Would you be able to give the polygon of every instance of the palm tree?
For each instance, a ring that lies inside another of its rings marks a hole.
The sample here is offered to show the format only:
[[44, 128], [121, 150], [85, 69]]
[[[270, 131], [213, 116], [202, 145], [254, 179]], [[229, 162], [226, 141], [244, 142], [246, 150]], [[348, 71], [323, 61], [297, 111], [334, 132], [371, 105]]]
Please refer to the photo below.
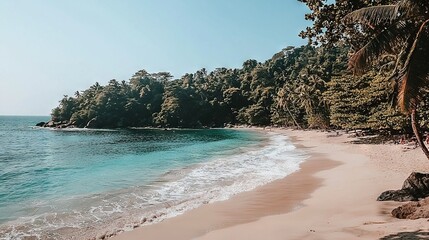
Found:
[[286, 85], [278, 91], [277, 95], [276, 104], [277, 102], [276, 107], [277, 107], [281, 109], [286, 110], [289, 115], [293, 121], [294, 123], [298, 128], [298, 129], [302, 129], [301, 127], [292, 113], [289, 107], [293, 100], [293, 97], [291, 97], [292, 93], [292, 92]]
[[373, 38], [365, 45], [353, 54], [349, 61], [349, 67], [356, 74], [361, 74], [372, 63], [387, 54], [393, 54], [397, 56], [395, 67], [389, 79], [395, 82], [395, 92], [399, 108], [402, 112], [411, 116], [411, 120], [412, 128], [418, 142], [427, 158], [429, 159], [429, 152], [423, 142], [416, 119], [417, 109], [429, 80], [429, 1], [425, 0], [402, 0], [394, 5], [385, 5], [363, 8], [348, 14], [345, 18], [345, 23], [359, 23], [358, 29], [362, 31], [373, 33]]

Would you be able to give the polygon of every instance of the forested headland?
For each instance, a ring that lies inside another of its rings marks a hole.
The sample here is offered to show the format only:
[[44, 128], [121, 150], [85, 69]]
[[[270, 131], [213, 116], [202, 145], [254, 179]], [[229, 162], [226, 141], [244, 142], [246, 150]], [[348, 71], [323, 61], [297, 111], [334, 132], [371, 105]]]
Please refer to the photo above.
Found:
[[[111, 128], [142, 127], [173, 127], [184, 128], [223, 127], [228, 125], [279, 126], [300, 128], [335, 129], [363, 129], [382, 132], [411, 132], [409, 116], [401, 113], [395, 103], [395, 92], [397, 88], [390, 75], [395, 68], [397, 56], [392, 54], [383, 56], [361, 74], [355, 75], [349, 68], [349, 53], [356, 51], [370, 37], [364, 30], [352, 27], [353, 33], [343, 27], [342, 18], [347, 14], [362, 7], [382, 4], [396, 1], [357, 1], [354, 5], [346, 1], [340, 1], [330, 4], [319, 1], [302, 1], [312, 11], [304, 17], [308, 20], [314, 21], [314, 25], [302, 32], [301, 36], [310, 40], [308, 45], [299, 47], [287, 47], [264, 62], [253, 60], [246, 60], [239, 69], [219, 68], [209, 72], [205, 69], [183, 75], [180, 79], [174, 79], [169, 72], [150, 73], [145, 70], [138, 71], [127, 80], [118, 81], [112, 78], [105, 87], [97, 83], [82, 91], [78, 91], [72, 96], [64, 96], [57, 107], [52, 110], [52, 120], [74, 127]], [[421, 103], [418, 120], [425, 129], [428, 125], [429, 113], [426, 107], [429, 103], [429, 98], [424, 98]]]

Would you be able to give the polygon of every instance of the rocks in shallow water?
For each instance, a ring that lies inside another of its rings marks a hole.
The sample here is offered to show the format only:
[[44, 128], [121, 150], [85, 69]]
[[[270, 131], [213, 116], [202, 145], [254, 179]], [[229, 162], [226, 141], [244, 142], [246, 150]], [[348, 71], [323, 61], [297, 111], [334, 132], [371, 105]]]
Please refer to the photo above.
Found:
[[35, 125], [38, 127], [42, 127], [47, 123], [44, 122], [40, 122]]
[[44, 126], [45, 127], [54, 127], [58, 124], [56, 123], [55, 122], [51, 120], [52, 121], [47, 122]]
[[55, 121], [51, 120], [48, 122], [40, 122], [35, 125], [39, 127], [54, 128], [72, 128], [76, 127], [76, 122], [64, 121]]
[[392, 215], [397, 218], [402, 219], [412, 219], [425, 218], [429, 218], [429, 198], [427, 198], [417, 202], [411, 202], [396, 208], [392, 210]]
[[398, 190], [391, 190], [383, 192], [378, 198], [377, 201], [401, 201], [399, 202], [408, 201], [417, 201], [420, 199], [425, 198], [429, 196], [429, 174], [413, 172], [404, 182], [402, 189]]

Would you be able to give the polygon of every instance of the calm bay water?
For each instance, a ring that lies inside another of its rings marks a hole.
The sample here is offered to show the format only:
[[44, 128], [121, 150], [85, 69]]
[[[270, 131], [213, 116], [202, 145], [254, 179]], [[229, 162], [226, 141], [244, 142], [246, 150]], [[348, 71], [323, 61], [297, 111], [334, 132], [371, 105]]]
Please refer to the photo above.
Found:
[[132, 229], [136, 225], [147, 224], [177, 215], [208, 202], [224, 200], [235, 194], [283, 177], [297, 170], [305, 156], [294, 147], [285, 136], [273, 133], [264, 133], [223, 129], [207, 130], [154, 130], [144, 129], [122, 130], [55, 130], [32, 127], [37, 122], [46, 121], [49, 117], [10, 117], [0, 116], [0, 239], [20, 239], [31, 236], [41, 239], [83, 239], [92, 237], [106, 230], [119, 231]]

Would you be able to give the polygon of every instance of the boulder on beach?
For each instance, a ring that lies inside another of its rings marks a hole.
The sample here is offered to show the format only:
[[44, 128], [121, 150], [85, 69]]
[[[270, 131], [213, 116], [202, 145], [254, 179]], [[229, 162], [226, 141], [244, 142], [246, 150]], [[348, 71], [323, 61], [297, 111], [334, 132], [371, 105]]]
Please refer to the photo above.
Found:
[[429, 174], [413, 172], [403, 183], [402, 189], [398, 190], [389, 190], [384, 192], [378, 197], [377, 201], [398, 201], [402, 202], [407, 201], [417, 201], [424, 198], [429, 197]]
[[427, 198], [420, 201], [415, 202], [411, 202], [396, 208], [392, 210], [392, 215], [397, 218], [402, 219], [414, 219], [425, 218], [429, 218], [429, 198]]

